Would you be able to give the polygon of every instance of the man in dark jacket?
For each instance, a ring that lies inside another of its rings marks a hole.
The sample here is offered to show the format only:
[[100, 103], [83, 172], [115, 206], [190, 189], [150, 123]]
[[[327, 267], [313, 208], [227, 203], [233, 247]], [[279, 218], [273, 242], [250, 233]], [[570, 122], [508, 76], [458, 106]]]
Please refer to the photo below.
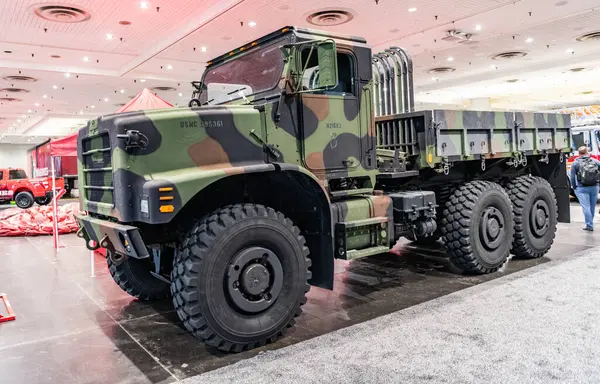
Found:
[[575, 161], [571, 166], [570, 175], [570, 179], [572, 187], [582, 207], [585, 219], [585, 225], [584, 230], [593, 231], [593, 220], [595, 211], [595, 207], [598, 199], [599, 188], [598, 184], [600, 173], [600, 162], [590, 157], [586, 146], [582, 146], [578, 150], [580, 156]]

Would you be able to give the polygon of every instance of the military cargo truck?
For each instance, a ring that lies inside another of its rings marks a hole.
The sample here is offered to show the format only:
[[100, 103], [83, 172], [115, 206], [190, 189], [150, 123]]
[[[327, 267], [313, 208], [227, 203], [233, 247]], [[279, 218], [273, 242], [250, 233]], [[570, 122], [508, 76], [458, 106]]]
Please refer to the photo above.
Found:
[[113, 114], [92, 120], [77, 134], [82, 214], [76, 216], [89, 249], [106, 248], [109, 271], [120, 288], [143, 301], [171, 297], [179, 316], [190, 333], [221, 350], [237, 352], [275, 341], [299, 316], [310, 286], [332, 289], [335, 259], [352, 260], [389, 251], [401, 236], [422, 243], [438, 241], [445, 243], [450, 261], [467, 273], [490, 273], [498, 270], [513, 255], [530, 258], [542, 257], [551, 247], [558, 222], [569, 222], [569, 193], [565, 167], [571, 141], [569, 115], [516, 112], [428, 110], [415, 111], [411, 59], [401, 48], [392, 48], [374, 56], [364, 40], [288, 26], [208, 62], [202, 81], [198, 83], [189, 107]]

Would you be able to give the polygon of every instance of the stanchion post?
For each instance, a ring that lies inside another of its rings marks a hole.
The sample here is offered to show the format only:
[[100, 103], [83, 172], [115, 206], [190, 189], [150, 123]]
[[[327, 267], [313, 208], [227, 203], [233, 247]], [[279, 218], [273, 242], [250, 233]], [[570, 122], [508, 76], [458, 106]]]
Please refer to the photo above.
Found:
[[54, 248], [57, 249], [59, 248], [58, 220], [57, 217], [57, 200], [55, 195], [56, 191], [56, 184], [55, 177], [56, 179], [54, 161], [54, 157], [50, 157], [51, 165], [52, 187], [52, 200], [53, 222], [53, 234]]

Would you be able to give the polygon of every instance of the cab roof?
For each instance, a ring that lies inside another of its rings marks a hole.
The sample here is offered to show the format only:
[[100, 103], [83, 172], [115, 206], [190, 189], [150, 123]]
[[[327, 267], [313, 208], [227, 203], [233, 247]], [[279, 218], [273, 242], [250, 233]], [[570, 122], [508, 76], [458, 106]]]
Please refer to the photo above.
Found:
[[235, 55], [248, 50], [285, 35], [293, 33], [300, 35], [324, 37], [328, 37], [336, 39], [348, 41], [361, 44], [366, 44], [366, 39], [359, 37], [347, 36], [329, 32], [304, 28], [301, 28], [293, 26], [288, 26], [279, 29], [233, 50], [215, 58], [207, 62], [207, 68], [220, 63]]

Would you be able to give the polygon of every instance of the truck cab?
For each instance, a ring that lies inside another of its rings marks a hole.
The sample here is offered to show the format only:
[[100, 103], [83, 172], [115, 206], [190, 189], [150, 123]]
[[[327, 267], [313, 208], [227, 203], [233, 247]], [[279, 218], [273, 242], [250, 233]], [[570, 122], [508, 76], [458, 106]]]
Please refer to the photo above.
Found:
[[[39, 178], [29, 179], [24, 169], [14, 168], [0, 168], [0, 203], [9, 203], [14, 201], [17, 207], [24, 209], [29, 208], [35, 203], [42, 205], [47, 205], [51, 200], [53, 195], [52, 188], [52, 178]], [[56, 179], [56, 186], [57, 190], [62, 189], [64, 183], [62, 179]]]

